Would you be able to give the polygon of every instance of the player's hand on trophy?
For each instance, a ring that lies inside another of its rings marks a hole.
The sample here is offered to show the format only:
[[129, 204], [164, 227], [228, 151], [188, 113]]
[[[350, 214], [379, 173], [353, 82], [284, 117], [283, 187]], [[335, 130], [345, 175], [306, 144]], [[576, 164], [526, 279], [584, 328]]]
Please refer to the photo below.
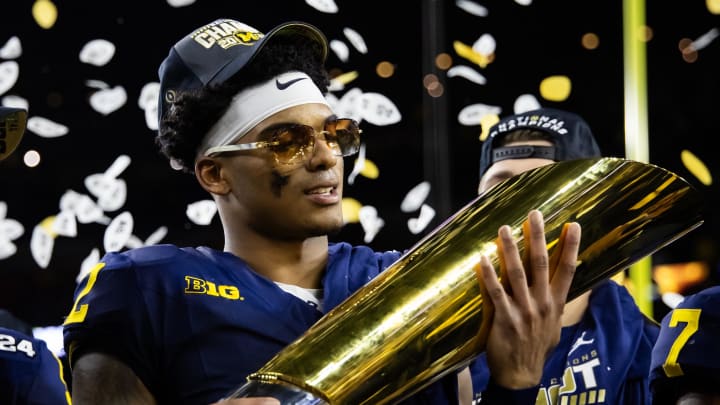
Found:
[[532, 210], [523, 226], [523, 238], [526, 244], [525, 254], [521, 258], [516, 242], [512, 236], [510, 227], [506, 225], [499, 229], [498, 248], [500, 267], [500, 281], [490, 260], [483, 255], [480, 266], [488, 305], [494, 308], [493, 316], [486, 347], [488, 363], [492, 377], [496, 384], [511, 389], [529, 388], [540, 383], [546, 358], [560, 340], [561, 319], [569, 288], [576, 268], [581, 234], [580, 224], [574, 223], [566, 224], [563, 228], [558, 245], [550, 258], [545, 239], [543, 217], [540, 211]]

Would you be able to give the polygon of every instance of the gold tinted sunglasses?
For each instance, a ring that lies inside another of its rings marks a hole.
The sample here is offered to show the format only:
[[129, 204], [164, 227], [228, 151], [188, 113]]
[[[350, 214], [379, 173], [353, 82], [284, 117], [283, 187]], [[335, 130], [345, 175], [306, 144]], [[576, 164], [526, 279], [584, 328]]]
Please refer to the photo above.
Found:
[[269, 140], [256, 142], [218, 146], [210, 148], [206, 151], [205, 156], [212, 156], [225, 152], [243, 151], [267, 148], [274, 153], [276, 161], [281, 164], [293, 164], [304, 161], [314, 150], [316, 137], [322, 137], [335, 156], [349, 156], [358, 152], [360, 144], [360, 136], [362, 132], [356, 120], [345, 118], [326, 121], [323, 131], [317, 132], [311, 126], [299, 124], [288, 125], [274, 130]]

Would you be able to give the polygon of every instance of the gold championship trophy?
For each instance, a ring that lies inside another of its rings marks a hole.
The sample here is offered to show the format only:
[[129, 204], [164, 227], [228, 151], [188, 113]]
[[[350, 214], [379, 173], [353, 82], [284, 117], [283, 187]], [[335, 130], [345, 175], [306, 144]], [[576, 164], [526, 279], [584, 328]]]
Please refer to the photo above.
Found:
[[465, 206], [419, 242], [382, 273], [327, 314], [305, 333], [249, 377], [247, 381], [230, 398], [269, 396], [277, 398], [284, 404], [302, 405], [321, 404], [385, 404], [396, 403], [442, 377], [463, 367], [484, 350], [488, 315], [484, 313], [480, 281], [474, 268], [482, 255], [487, 255], [499, 270], [496, 248], [497, 229], [503, 224], [511, 225], [515, 239], [522, 239], [522, 225], [531, 209], [539, 209], [544, 216], [547, 245], [552, 256], [564, 224], [577, 221], [582, 228], [579, 262], [568, 296], [570, 300], [646, 256], [653, 253], [702, 224], [700, 195], [684, 179], [657, 166], [616, 158], [602, 158], [561, 162], [529, 171], [503, 182]]

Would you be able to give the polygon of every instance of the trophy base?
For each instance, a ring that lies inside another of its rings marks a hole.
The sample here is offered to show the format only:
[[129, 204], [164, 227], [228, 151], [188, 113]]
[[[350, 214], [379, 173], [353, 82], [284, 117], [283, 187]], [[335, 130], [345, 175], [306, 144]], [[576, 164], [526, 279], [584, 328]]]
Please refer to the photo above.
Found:
[[278, 399], [282, 405], [329, 405], [326, 401], [317, 397], [312, 394], [297, 387], [280, 381], [275, 381], [271, 383], [263, 382], [255, 380], [250, 380], [231, 394], [228, 398], [272, 397]]

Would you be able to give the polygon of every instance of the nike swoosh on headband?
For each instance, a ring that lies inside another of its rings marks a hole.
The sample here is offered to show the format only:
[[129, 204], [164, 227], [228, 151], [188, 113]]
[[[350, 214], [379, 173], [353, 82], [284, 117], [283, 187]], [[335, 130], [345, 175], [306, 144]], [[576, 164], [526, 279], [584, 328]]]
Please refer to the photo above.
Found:
[[290, 80], [284, 83], [281, 83], [277, 78], [276, 81], [276, 86], [279, 90], [283, 90], [287, 88], [293, 84], [299, 81], [307, 79], [304, 77], [300, 77], [302, 78], [298, 78], [291, 80]]

